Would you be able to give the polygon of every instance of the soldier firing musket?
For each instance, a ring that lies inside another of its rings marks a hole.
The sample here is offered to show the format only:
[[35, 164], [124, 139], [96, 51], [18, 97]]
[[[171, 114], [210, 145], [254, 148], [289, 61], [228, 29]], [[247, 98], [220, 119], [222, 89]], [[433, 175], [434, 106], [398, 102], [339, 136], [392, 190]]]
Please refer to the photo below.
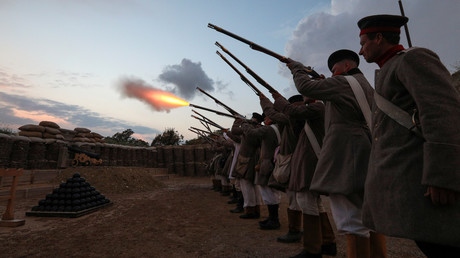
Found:
[[[259, 45], [239, 36], [219, 27], [210, 23], [208, 23], [208, 27], [222, 33], [249, 45], [250, 48], [264, 53], [276, 58], [280, 61], [284, 63], [288, 62], [289, 58], [286, 57], [278, 54]], [[324, 78], [321, 76], [309, 66], [308, 65], [305, 69], [305, 71], [313, 78]]]
[[263, 86], [271, 93], [278, 93], [278, 94], [280, 93], [276, 90], [259, 76], [241, 61], [229, 51], [218, 42], [216, 42], [215, 45], [216, 45], [220, 48], [242, 66], [246, 71], [248, 73], [259, 83]]

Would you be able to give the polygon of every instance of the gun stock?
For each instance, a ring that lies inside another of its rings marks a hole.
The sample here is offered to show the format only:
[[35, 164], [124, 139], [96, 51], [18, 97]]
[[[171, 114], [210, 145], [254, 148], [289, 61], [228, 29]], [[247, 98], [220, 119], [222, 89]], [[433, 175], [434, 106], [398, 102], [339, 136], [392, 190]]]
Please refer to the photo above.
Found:
[[254, 91], [256, 95], [260, 96], [264, 94], [254, 85], [235, 67], [218, 51], [215, 52], [233, 69], [240, 77], [243, 81], [244, 82]]
[[[239, 36], [224, 29], [213, 24], [209, 23], [208, 22], [208, 27], [226, 35], [231, 37], [244, 43], [248, 45], [251, 49], [264, 53], [273, 57], [284, 63], [288, 63], [288, 58], [265, 48], [257, 44]], [[316, 78], [321, 78], [321, 76], [309, 66], [307, 66], [305, 70], [311, 77]]]

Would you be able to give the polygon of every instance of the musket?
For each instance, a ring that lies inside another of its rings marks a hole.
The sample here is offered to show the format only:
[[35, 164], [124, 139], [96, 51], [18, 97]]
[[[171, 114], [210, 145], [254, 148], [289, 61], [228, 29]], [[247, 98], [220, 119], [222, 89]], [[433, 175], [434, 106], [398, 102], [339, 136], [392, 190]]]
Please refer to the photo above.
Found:
[[233, 118], [239, 118], [238, 116], [230, 114], [225, 113], [215, 110], [203, 107], [189, 103], [189, 106], [204, 110], [211, 112], [213, 112], [219, 115]]
[[261, 96], [259, 95], [263, 95], [263, 93], [247, 79], [242, 73], [227, 60], [219, 51], [216, 51], [217, 54], [232, 68], [235, 72], [239, 74], [240, 78], [254, 91], [256, 95]]
[[188, 130], [194, 133], [203, 138], [209, 143], [211, 143], [211, 141], [215, 141], [215, 140], [207, 136], [202, 134], [202, 133], [195, 131], [189, 128]]
[[192, 115], [190, 115], [194, 118], [198, 120], [203, 123], [205, 123], [209, 125], [213, 126], [219, 129], [224, 130], [224, 128], [215, 123], [211, 122], [213, 121], [208, 121], [202, 118]]
[[223, 51], [226, 53], [242, 66], [246, 71], [248, 73], [259, 83], [263, 86], [271, 93], [279, 93], [274, 88], [265, 81], [253, 71], [241, 61], [229, 51], [218, 42], [216, 40], [215, 45], [218, 46]]
[[244, 117], [241, 115], [237, 112], [220, 101], [216, 98], [206, 92], [200, 88], [198, 87], [195, 88], [197, 89], [215, 101], [215, 102], [223, 107], [229, 112], [233, 115]]
[[[412, 45], [410, 37], [407, 23], [405, 24], [404, 25], [405, 32], [407, 39], [409, 48], [410, 47], [412, 47]], [[401, 13], [402, 16], [405, 17], [404, 9], [403, 8], [402, 1], [400, 0], [398, 0], [399, 5]]]
[[189, 127], [195, 130], [200, 132], [205, 133], [216, 136], [220, 136], [219, 135], [212, 132], [210, 132], [194, 127]]
[[195, 117], [196, 118], [204, 121], [222, 130], [224, 130], [226, 129], [210, 119], [206, 117], [194, 110], [191, 111], [193, 112], [202, 117], [202, 118], [197, 117], [192, 115], [192, 117]]
[[[278, 54], [259, 45], [228, 31], [210, 23], [208, 23], [208, 27], [222, 33], [242, 42], [248, 45], [252, 49], [269, 55], [275, 58], [284, 63], [288, 63], [288, 58], [284, 56]], [[320, 75], [309, 66], [308, 65], [305, 69], [305, 70], [308, 74], [314, 78], [322, 78]]]

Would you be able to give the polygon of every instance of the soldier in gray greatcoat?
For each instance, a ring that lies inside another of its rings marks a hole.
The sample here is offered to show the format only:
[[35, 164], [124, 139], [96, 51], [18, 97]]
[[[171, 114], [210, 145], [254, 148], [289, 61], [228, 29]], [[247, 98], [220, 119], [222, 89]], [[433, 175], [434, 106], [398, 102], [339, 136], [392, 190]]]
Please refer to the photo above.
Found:
[[368, 63], [375, 62], [380, 66], [380, 72], [376, 79], [375, 92], [411, 116], [409, 120], [413, 128], [418, 128], [420, 135], [415, 134], [392, 118], [377, 105], [373, 105], [372, 132], [373, 145], [370, 156], [368, 177], [366, 181], [363, 211], [363, 221], [367, 226], [386, 235], [413, 239], [424, 253], [429, 257], [458, 257], [460, 251], [460, 98], [453, 85], [452, 78], [448, 71], [434, 52], [424, 48], [413, 48], [405, 49], [400, 43], [400, 27], [407, 23], [408, 17], [392, 15], [373, 15], [359, 20], [361, 53]]
[[361, 212], [364, 194], [364, 184], [367, 173], [368, 161], [371, 145], [370, 132], [362, 111], [353, 91], [345, 75], [350, 75], [357, 81], [368, 103], [372, 102], [373, 92], [372, 88], [362, 73], [358, 68], [359, 58], [357, 54], [349, 50], [338, 50], [330, 55], [327, 63], [334, 76], [328, 78], [316, 80], [311, 79], [306, 70], [305, 66], [298, 62], [289, 59], [287, 65], [293, 75], [294, 82], [297, 89], [302, 95], [312, 98], [325, 101], [325, 135], [318, 162], [311, 184], [310, 190], [329, 195], [332, 213], [339, 234], [345, 234], [347, 241], [347, 257], [369, 257], [369, 252], [374, 252], [373, 257], [386, 257], [385, 245], [380, 236], [372, 232], [362, 223]]
[[[260, 143], [255, 143], [249, 140], [243, 129], [242, 124], [244, 123], [244, 119], [237, 118], [232, 126], [231, 133], [241, 137], [240, 150], [237, 159], [234, 171], [234, 176], [239, 179], [241, 191], [242, 191], [244, 202], [244, 207], [245, 213], [239, 216], [243, 219], [252, 219], [260, 217], [260, 208], [261, 200], [259, 190], [254, 186], [255, 172], [255, 168], [258, 162]], [[255, 128], [260, 126], [263, 119], [261, 115], [257, 113], [254, 113], [250, 121], [249, 125]]]
[[274, 156], [276, 148], [279, 146], [280, 135], [278, 126], [272, 123], [271, 119], [264, 115], [264, 126], [255, 128], [243, 122], [242, 127], [246, 135], [248, 140], [255, 144], [260, 144], [260, 156], [256, 171], [254, 183], [259, 190], [263, 202], [267, 207], [269, 215], [267, 219], [259, 222], [259, 228], [266, 230], [280, 229], [279, 215], [278, 217], [279, 206], [281, 199], [281, 192], [275, 188], [269, 187], [268, 183], [274, 168]]
[[[327, 214], [322, 204], [320, 196], [316, 193], [309, 190], [312, 178], [314, 174], [318, 159], [313, 148], [305, 129], [305, 123], [308, 123], [319, 145], [321, 145], [324, 134], [324, 105], [322, 102], [309, 99], [300, 95], [293, 96], [287, 100], [281, 95], [273, 92], [272, 95], [275, 100], [274, 106], [278, 111], [287, 116], [289, 120], [298, 121], [299, 125], [296, 131], [299, 136], [295, 146], [291, 161], [291, 173], [287, 190], [290, 194], [290, 205], [299, 206], [303, 215], [303, 251], [297, 256], [304, 257], [312, 254], [335, 255], [337, 251], [335, 241], [335, 236]], [[268, 110], [270, 106], [265, 105]]]

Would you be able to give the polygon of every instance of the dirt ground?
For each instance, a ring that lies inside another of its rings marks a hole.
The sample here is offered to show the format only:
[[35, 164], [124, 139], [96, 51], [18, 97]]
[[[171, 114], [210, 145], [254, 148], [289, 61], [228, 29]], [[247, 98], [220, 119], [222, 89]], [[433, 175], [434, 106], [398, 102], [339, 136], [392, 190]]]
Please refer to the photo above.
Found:
[[[114, 204], [78, 218], [44, 217], [25, 216], [25, 212], [29, 211], [44, 197], [18, 200], [15, 209], [15, 219], [26, 219], [26, 225], [14, 228], [0, 227], [0, 257], [240, 257], [288, 257], [296, 254], [302, 250], [302, 243], [285, 244], [276, 242], [276, 237], [283, 235], [287, 232], [287, 200], [283, 194], [280, 210], [281, 229], [268, 231], [259, 230], [257, 222], [268, 215], [266, 207], [261, 207], [262, 217], [258, 219], [245, 220], [238, 218], [239, 214], [233, 214], [228, 211], [234, 208], [235, 204], [227, 204], [229, 198], [211, 190], [211, 179], [206, 177], [193, 178], [172, 176], [168, 179], [156, 179], [142, 170], [131, 168], [114, 172], [83, 170], [81, 168], [77, 171], [93, 186], [113, 202]], [[424, 257], [412, 241], [387, 237], [388, 257]], [[338, 257], [345, 257], [345, 237], [337, 236]], [[69, 169], [54, 182], [70, 177], [76, 170]], [[4, 205], [0, 203], [0, 214], [4, 212]]]

